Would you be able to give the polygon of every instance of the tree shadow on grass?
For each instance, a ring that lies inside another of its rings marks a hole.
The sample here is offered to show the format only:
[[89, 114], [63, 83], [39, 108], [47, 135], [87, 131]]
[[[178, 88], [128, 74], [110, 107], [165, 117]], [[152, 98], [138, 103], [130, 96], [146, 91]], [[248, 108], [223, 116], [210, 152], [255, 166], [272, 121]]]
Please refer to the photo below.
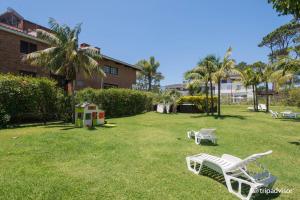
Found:
[[[226, 182], [224, 176], [221, 174], [205, 166], [204, 165], [201, 171], [201, 175], [211, 178], [219, 183], [223, 185], [227, 188]], [[253, 194], [251, 199], [256, 200], [269, 200], [277, 198], [280, 196], [280, 192], [274, 189], [271, 191], [274, 191], [274, 193], [269, 193], [268, 195], [265, 191], [265, 193], [263, 193], [264, 189], [261, 189], [262, 193], [257, 193]], [[242, 187], [242, 194], [248, 194], [249, 190], [249, 187]], [[232, 184], [232, 188], [237, 191], [238, 187], [238, 184]], [[268, 190], [269, 189], [265, 190], [268, 191]]]
[[59, 125], [64, 124], [66, 123], [59, 121], [60, 122], [55, 121], [57, 122], [48, 122], [45, 124], [41, 122], [37, 123], [23, 124], [15, 124], [11, 125], [6, 129], [13, 129], [26, 128], [35, 127], [39, 127], [46, 126], [44, 127]]
[[294, 141], [288, 143], [298, 146], [300, 145], [300, 139], [299, 141]]
[[202, 114], [204, 115], [195, 115], [190, 117], [193, 118], [203, 118], [207, 117], [208, 118], [221, 119], [223, 120], [224, 119], [230, 118], [234, 119], [238, 119], [242, 120], [246, 119], [246, 117], [241, 115], [222, 115], [219, 117], [216, 115], [211, 116], [213, 115], [206, 115]]
[[293, 122], [300, 122], [300, 118], [295, 118], [297, 119], [289, 118], [291, 119], [287, 118], [280, 118], [280, 121], [284, 121]]

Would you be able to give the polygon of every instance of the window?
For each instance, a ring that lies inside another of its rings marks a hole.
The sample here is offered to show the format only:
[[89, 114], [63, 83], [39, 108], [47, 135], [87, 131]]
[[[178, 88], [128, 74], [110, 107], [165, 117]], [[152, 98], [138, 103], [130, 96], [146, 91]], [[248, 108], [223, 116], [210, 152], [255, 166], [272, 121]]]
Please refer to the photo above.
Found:
[[111, 74], [114, 75], [118, 75], [118, 68], [112, 67], [111, 68]]
[[118, 68], [109, 66], [104, 66], [104, 71], [106, 74], [117, 75], [118, 75]]
[[82, 114], [84, 113], [78, 113], [77, 116], [78, 119], [82, 119], [83, 115]]
[[23, 53], [27, 54], [30, 53], [37, 51], [37, 45], [35, 44], [23, 41], [20, 41], [20, 52]]
[[103, 86], [104, 89], [114, 88], [118, 88], [118, 85], [114, 84], [112, 84], [104, 83]]
[[36, 72], [33, 72], [21, 70], [19, 72], [20, 75], [25, 76], [29, 76], [36, 77]]
[[106, 74], [110, 74], [110, 67], [108, 66], [104, 66], [104, 71]]
[[85, 82], [82, 80], [77, 80], [76, 83], [77, 86], [80, 87], [84, 87], [85, 86]]
[[91, 113], [86, 113], [85, 118], [85, 120], [91, 120]]
[[96, 106], [88, 106], [88, 110], [96, 110]]

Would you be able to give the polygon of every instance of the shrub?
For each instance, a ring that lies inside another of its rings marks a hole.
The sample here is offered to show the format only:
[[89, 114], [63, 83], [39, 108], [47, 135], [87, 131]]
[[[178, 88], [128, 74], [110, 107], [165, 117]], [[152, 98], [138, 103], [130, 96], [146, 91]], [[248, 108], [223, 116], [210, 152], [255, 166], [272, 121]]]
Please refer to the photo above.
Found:
[[148, 92], [137, 91], [128, 89], [120, 89], [116, 88], [108, 89], [102, 90], [104, 89], [94, 89], [88, 88], [82, 90], [77, 93], [76, 98], [77, 103], [84, 102], [84, 101], [91, 102], [96, 104], [106, 112], [106, 116], [111, 117], [117, 117], [133, 115], [148, 111], [152, 109], [153, 94]]
[[37, 78], [18, 76], [7, 74], [6, 75], [0, 74], [0, 104], [7, 114], [11, 117], [11, 121], [14, 123], [19, 122], [38, 121], [42, 120], [45, 122], [50, 119], [55, 119], [58, 117], [59, 109], [59, 99], [64, 91], [56, 87], [56, 82], [46, 78]]
[[[177, 102], [179, 104], [188, 103], [195, 104], [201, 112], [203, 112], [205, 111], [205, 107], [206, 97], [204, 96], [182, 96], [182, 98], [181, 96]], [[216, 110], [217, 106], [217, 97], [213, 97], [214, 101], [214, 110]], [[210, 110], [211, 101], [210, 103], [211, 98], [209, 96], [208, 101], [208, 106]]]
[[291, 106], [296, 106], [300, 107], [300, 88], [295, 88], [290, 90], [289, 90], [287, 99], [286, 100], [286, 105]]
[[0, 128], [6, 128], [7, 125], [10, 119], [10, 117], [2, 107], [0, 104]]

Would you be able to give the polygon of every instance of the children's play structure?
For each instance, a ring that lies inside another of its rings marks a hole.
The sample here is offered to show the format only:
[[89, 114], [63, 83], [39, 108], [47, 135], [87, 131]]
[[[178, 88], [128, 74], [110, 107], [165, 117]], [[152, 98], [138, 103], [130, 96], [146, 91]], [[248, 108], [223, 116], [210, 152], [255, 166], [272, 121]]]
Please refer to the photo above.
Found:
[[104, 124], [105, 114], [106, 113], [102, 110], [98, 109], [98, 106], [92, 103], [85, 102], [85, 103], [80, 104], [76, 105], [75, 112], [75, 124], [76, 126], [81, 127], [86, 126], [91, 127]]

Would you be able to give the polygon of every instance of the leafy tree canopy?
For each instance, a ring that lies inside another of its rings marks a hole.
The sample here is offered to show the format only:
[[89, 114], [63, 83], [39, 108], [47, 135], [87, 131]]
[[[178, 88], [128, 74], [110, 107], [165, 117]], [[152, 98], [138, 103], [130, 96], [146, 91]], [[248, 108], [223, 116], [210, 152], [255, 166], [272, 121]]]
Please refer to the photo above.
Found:
[[299, 19], [300, 17], [300, 1], [298, 0], [268, 0], [268, 4], [269, 3], [273, 4], [273, 8], [282, 15], [289, 15], [289, 14], [293, 15], [295, 19]]
[[297, 21], [293, 21], [279, 27], [264, 37], [263, 38], [261, 42], [258, 46], [261, 47], [265, 46], [266, 47], [270, 48], [271, 52], [269, 55], [270, 59], [273, 60], [282, 55], [288, 55], [291, 49], [291, 46], [293, 46], [300, 34], [300, 25]]

